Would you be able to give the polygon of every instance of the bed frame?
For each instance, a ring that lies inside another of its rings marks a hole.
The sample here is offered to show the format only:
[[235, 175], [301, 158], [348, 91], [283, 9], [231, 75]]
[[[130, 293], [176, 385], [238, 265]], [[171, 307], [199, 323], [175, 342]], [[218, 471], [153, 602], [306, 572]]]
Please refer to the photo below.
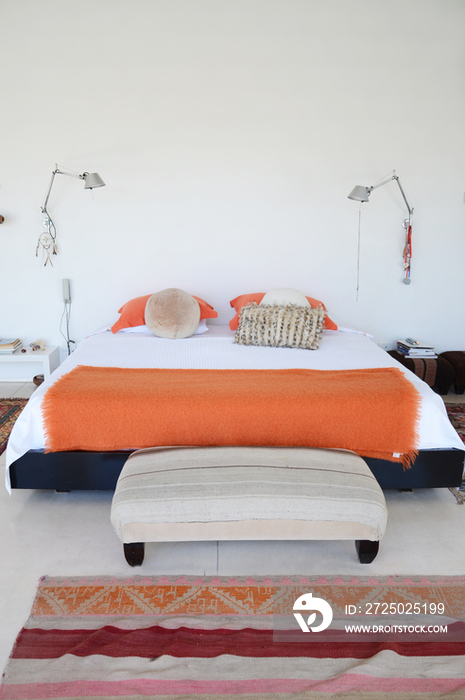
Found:
[[[59, 491], [82, 490], [115, 490], [117, 479], [131, 451], [103, 452], [57, 452], [29, 451], [10, 466], [11, 487], [15, 489], [48, 489]], [[382, 488], [407, 490], [421, 488], [433, 488], [456, 487], [461, 485], [464, 467], [464, 451], [456, 449], [438, 450], [421, 450], [411, 468], [404, 471], [401, 464], [373, 458], [364, 458]]]

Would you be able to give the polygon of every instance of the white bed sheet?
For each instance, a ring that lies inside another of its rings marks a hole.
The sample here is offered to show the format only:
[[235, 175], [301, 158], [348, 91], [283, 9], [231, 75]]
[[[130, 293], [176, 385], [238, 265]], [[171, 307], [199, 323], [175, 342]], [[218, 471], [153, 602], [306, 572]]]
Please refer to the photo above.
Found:
[[441, 397], [434, 393], [427, 384], [397, 362], [365, 335], [357, 332], [323, 331], [319, 349], [315, 351], [299, 349], [275, 348], [237, 345], [233, 343], [235, 333], [226, 326], [210, 326], [208, 333], [184, 339], [171, 340], [135, 333], [112, 333], [106, 330], [94, 334], [85, 339], [77, 348], [33, 394], [15, 424], [9, 439], [6, 454], [6, 487], [10, 491], [9, 468], [12, 463], [31, 449], [44, 449], [45, 442], [41, 408], [43, 396], [52, 383], [78, 365], [109, 366], [139, 368], [236, 369], [274, 369], [297, 368], [325, 370], [336, 369], [359, 369], [375, 367], [395, 367], [401, 370], [417, 389], [421, 397], [418, 449], [465, 449], [464, 445], [450, 423]]

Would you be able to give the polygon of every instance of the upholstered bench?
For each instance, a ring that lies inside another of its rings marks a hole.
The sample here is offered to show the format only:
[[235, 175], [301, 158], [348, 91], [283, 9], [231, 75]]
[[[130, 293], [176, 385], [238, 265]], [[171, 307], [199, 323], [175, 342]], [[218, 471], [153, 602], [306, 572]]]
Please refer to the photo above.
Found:
[[465, 351], [447, 351], [442, 353], [438, 356], [438, 360], [447, 361], [452, 366], [454, 373], [453, 380], [455, 392], [457, 394], [463, 394], [465, 390]]
[[[421, 358], [407, 357], [395, 350], [387, 352], [389, 355], [415, 374], [437, 392], [441, 395], [447, 395], [454, 380], [455, 373], [450, 361], [442, 355], [432, 358]], [[465, 353], [464, 355], [464, 366], [465, 364]]]
[[111, 522], [124, 547], [125, 558], [131, 566], [143, 564], [144, 544], [150, 542], [220, 540], [355, 540], [359, 561], [369, 564], [375, 557], [387, 523], [387, 510], [383, 492], [363, 459], [351, 451], [276, 447], [166, 447], [140, 450], [131, 454], [124, 466], [117, 483], [111, 507]]

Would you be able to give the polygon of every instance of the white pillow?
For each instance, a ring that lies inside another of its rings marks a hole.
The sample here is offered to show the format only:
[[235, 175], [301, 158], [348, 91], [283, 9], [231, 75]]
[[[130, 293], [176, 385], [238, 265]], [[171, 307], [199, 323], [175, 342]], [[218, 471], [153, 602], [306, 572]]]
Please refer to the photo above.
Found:
[[[117, 333], [135, 333], [153, 336], [154, 335], [147, 325], [138, 325], [140, 326], [129, 327], [120, 329]], [[197, 328], [193, 335], [199, 335], [204, 333], [208, 331], [209, 329], [206, 322], [206, 319], [201, 319]], [[109, 330], [106, 327], [105, 330]]]
[[150, 329], [145, 324], [143, 325], [135, 326], [124, 328], [118, 330], [117, 333], [134, 333], [148, 335], [154, 335]]
[[194, 334], [195, 335], [199, 335], [204, 333], [208, 331], [209, 330], [206, 321], [206, 319], [201, 319], [199, 323], [198, 327]]
[[304, 306], [311, 306], [305, 295], [298, 290], [290, 288], [279, 288], [268, 291], [263, 298], [259, 305], [261, 306], [268, 305], [272, 305], [287, 306], [291, 304], [301, 307]]

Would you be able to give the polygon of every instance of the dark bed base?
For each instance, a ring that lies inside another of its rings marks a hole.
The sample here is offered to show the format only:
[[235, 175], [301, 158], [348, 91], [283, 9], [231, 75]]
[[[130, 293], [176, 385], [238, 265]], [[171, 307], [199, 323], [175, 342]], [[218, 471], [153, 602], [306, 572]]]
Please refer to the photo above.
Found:
[[[30, 451], [11, 465], [10, 470], [12, 488], [23, 489], [50, 489], [59, 491], [80, 490], [114, 490], [119, 475], [130, 452], [125, 451], [105, 453], [93, 452], [67, 452], [45, 453], [41, 451]], [[372, 458], [364, 458], [383, 489], [401, 489], [455, 487], [461, 486], [464, 465], [464, 451], [452, 449], [450, 450], [426, 450], [420, 451], [412, 467], [405, 471], [400, 464]]]

